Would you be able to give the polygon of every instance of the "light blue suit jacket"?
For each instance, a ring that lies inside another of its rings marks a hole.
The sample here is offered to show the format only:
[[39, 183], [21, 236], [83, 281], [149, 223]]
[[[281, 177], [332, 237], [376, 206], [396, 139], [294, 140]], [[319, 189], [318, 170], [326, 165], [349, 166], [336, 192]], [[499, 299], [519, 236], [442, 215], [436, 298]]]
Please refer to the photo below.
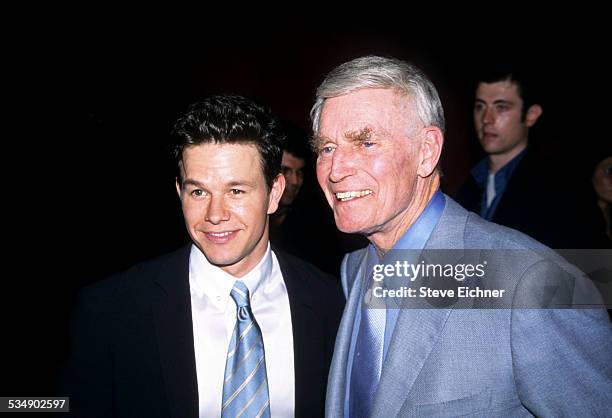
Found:
[[[420, 416], [430, 417], [483, 416], [612, 416], [612, 327], [604, 309], [401, 309], [383, 366], [379, 385], [375, 396], [372, 417]], [[424, 249], [481, 249], [512, 249], [521, 251], [504, 253], [504, 258], [499, 263], [499, 275], [515, 283], [529, 283], [540, 277], [556, 277], [569, 274], [559, 267], [560, 260], [552, 251], [545, 248], [532, 253], [529, 249], [543, 246], [519, 232], [483, 220], [475, 214], [467, 212], [447, 196], [446, 206]], [[348, 356], [353, 326], [365, 275], [367, 249], [362, 249], [347, 255], [342, 262], [341, 277], [347, 303], [337, 337], [328, 384], [325, 416], [336, 418], [344, 416]]]

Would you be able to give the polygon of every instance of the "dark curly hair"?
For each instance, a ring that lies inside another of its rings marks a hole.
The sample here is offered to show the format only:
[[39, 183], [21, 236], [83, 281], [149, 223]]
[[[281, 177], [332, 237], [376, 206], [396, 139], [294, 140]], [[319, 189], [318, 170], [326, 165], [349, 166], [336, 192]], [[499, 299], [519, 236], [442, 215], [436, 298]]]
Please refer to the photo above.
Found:
[[190, 106], [187, 112], [176, 121], [172, 133], [173, 143], [172, 150], [177, 166], [177, 178], [181, 178], [181, 171], [183, 152], [186, 147], [209, 143], [220, 144], [250, 144], [255, 145], [259, 153], [264, 176], [269, 190], [272, 186], [274, 180], [281, 171], [282, 152], [284, 145], [285, 137], [276, 118], [269, 109], [241, 96], [216, 95], [195, 103]]

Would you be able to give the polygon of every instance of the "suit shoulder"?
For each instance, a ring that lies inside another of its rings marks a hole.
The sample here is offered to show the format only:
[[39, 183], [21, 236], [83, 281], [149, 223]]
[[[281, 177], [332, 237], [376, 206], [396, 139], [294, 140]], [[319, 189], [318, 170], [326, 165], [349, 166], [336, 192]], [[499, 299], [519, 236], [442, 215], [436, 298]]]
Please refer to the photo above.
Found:
[[274, 251], [281, 267], [287, 267], [292, 270], [299, 271], [311, 277], [315, 280], [325, 283], [332, 282], [337, 282], [337, 278], [321, 270], [313, 264], [295, 256], [275, 249]]
[[174, 251], [137, 264], [124, 271], [116, 273], [100, 281], [94, 283], [83, 288], [79, 293], [79, 298], [91, 301], [103, 301], [119, 297], [124, 294], [128, 293], [137, 292], [147, 286], [163, 271], [169, 268], [175, 267], [188, 260], [189, 254], [189, 246]]
[[[284, 276], [290, 275], [300, 281], [307, 285], [309, 290], [314, 294], [342, 295], [338, 278], [323, 271], [312, 264], [299, 258], [281, 251], [274, 250]], [[284, 278], [289, 280], [289, 277]]]
[[351, 261], [355, 260], [360, 259], [364, 256], [367, 251], [367, 247], [363, 247], [345, 254], [344, 258], [348, 263], [349, 259]]
[[482, 247], [483, 243], [489, 249], [531, 249], [544, 250], [548, 248], [545, 245], [523, 233], [517, 230], [494, 223], [485, 220], [473, 213], [469, 213], [467, 223], [465, 236], [467, 246], [471, 247], [473, 243], [477, 243]]
[[349, 271], [355, 270], [359, 265], [361, 261], [367, 254], [368, 248], [364, 247], [350, 252], [345, 255], [342, 261], [341, 268], [342, 273]]
[[[484, 220], [476, 215], [470, 215], [465, 239], [468, 249], [479, 249], [490, 250], [498, 255], [508, 259], [518, 258], [519, 262], [514, 267], [523, 266], [527, 272], [527, 267], [539, 265], [536, 269], [549, 269], [548, 277], [555, 277], [554, 271], [563, 272], [573, 277], [579, 277], [583, 275], [581, 271], [566, 260], [554, 250], [519, 231]], [[542, 273], [537, 277], [543, 277]]]

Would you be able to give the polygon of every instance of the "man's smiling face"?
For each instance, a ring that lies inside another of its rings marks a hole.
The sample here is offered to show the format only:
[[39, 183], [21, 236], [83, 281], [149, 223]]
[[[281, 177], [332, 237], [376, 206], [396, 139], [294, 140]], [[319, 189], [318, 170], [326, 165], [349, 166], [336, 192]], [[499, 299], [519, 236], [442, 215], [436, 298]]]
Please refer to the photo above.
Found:
[[422, 125], [409, 98], [389, 89], [361, 89], [342, 96], [327, 99], [323, 105], [317, 139], [318, 147], [317, 178], [334, 213], [336, 224], [341, 231], [349, 233], [359, 233], [367, 236], [393, 234], [400, 230], [403, 222], [411, 214], [418, 177], [416, 172], [419, 158], [419, 135]]

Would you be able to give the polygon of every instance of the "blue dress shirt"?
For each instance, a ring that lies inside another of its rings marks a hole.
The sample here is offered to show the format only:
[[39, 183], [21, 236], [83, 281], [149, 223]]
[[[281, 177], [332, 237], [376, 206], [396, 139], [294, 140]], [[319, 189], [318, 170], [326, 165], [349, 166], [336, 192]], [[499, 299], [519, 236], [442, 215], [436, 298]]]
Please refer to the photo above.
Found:
[[[389, 254], [396, 250], [422, 250], [438, 222], [441, 216], [445, 206], [445, 198], [442, 192], [438, 190], [434, 195], [424, 210], [414, 223], [400, 238], [395, 244]], [[361, 309], [357, 309], [355, 320], [353, 326], [352, 335], [347, 364], [347, 380], [345, 402], [345, 418], [350, 418], [350, 413], [349, 409], [350, 401], [350, 385], [354, 355], [354, 351], [361, 320]], [[399, 313], [399, 309], [387, 306], [386, 315], [383, 352], [383, 363], [387, 353], [389, 345]], [[362, 300], [367, 289], [372, 270], [375, 264], [385, 264], [386, 257], [380, 259], [373, 244], [369, 244], [368, 248], [367, 263], [367, 273], [364, 277], [364, 282], [362, 286]]]
[[491, 220], [493, 216], [514, 171], [527, 152], [528, 146], [520, 153], [495, 173], [495, 197], [491, 203], [487, 208], [486, 186], [489, 173], [489, 161], [488, 157], [481, 160], [471, 171], [471, 175], [475, 180], [479, 188], [482, 192], [480, 210], [480, 216], [487, 220]]

